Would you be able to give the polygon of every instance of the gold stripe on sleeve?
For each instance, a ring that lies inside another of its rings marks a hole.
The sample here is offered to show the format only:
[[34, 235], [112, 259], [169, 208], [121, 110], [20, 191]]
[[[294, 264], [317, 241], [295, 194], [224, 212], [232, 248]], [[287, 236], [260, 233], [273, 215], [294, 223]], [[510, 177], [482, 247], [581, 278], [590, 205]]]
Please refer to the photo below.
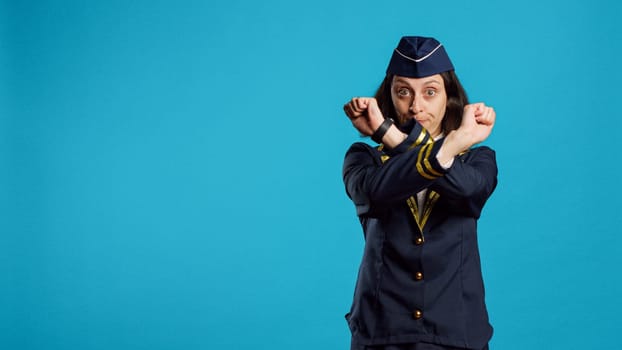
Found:
[[427, 135], [427, 133], [425, 129], [422, 129], [421, 133], [420, 134], [414, 143], [410, 145], [408, 149], [410, 150], [416, 147], [422, 143]]
[[433, 143], [425, 146], [421, 148], [419, 152], [417, 161], [416, 166], [418, 173], [423, 177], [431, 180], [436, 179], [436, 177], [428, 175], [424, 170], [422, 164], [421, 166], [423, 155], [423, 154], [426, 150], [426, 148], [431, 148], [433, 144]]
[[423, 161], [427, 171], [431, 174], [436, 176], [439, 177], [443, 175], [444, 174], [440, 173], [434, 169], [429, 161], [430, 154], [433, 147], [429, 146], [428, 145], [428, 149], [426, 153], [425, 157]]

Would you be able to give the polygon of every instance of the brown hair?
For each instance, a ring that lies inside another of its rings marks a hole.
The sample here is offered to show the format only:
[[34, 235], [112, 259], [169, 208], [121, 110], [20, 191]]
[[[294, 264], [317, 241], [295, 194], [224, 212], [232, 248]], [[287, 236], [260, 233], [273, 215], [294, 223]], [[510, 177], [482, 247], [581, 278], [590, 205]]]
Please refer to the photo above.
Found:
[[[447, 133], [458, 128], [461, 123], [464, 106], [468, 105], [468, 97], [457, 76], [453, 70], [440, 73], [443, 79], [444, 84], [447, 97], [446, 109], [441, 128], [443, 133]], [[398, 119], [391, 96], [391, 84], [393, 79], [393, 75], [387, 75], [382, 82], [376, 92], [375, 97], [382, 113], [385, 118], [393, 118], [399, 125], [400, 121]]]

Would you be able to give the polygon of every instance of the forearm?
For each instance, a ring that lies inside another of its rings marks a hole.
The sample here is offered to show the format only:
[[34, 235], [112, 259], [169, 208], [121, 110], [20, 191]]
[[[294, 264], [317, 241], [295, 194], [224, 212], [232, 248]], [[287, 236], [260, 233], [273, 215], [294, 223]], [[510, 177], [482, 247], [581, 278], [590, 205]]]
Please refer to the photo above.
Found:
[[382, 139], [382, 143], [388, 148], [392, 149], [396, 147], [404, 141], [408, 136], [408, 135], [399, 130], [395, 125], [391, 125], [391, 126], [386, 133]]
[[487, 107], [482, 103], [478, 103], [465, 106], [460, 127], [456, 130], [450, 132], [446, 135], [444, 144], [437, 157], [438, 161], [442, 164], [450, 163], [455, 157], [461, 153], [466, 151], [474, 145], [484, 141], [490, 134], [494, 125], [496, 114], [491, 107]]
[[[442, 144], [442, 140], [436, 143], [433, 142], [417, 146], [403, 153], [395, 154], [383, 162], [380, 157], [385, 154], [362, 143], [353, 145], [346, 155], [344, 163], [343, 173], [347, 191], [351, 198], [358, 204], [387, 203], [404, 199], [428, 186], [446, 171], [438, 163], [435, 157]], [[398, 148], [407, 148], [404, 144]]]
[[445, 138], [445, 140], [437, 155], [437, 159], [441, 165], [450, 164], [456, 156], [463, 152], [467, 151], [472, 145], [468, 140], [468, 138], [460, 130], [456, 130], [450, 132]]

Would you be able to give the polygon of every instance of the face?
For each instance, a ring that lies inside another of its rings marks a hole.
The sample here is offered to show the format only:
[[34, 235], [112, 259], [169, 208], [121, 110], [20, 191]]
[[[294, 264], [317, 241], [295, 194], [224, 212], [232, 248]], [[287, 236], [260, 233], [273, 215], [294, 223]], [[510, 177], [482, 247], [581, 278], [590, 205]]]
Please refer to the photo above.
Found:
[[440, 74], [435, 75], [422, 78], [411, 78], [398, 76], [394, 76], [391, 85], [391, 94], [393, 103], [401, 124], [408, 119], [415, 119], [429, 132], [432, 137], [438, 136], [442, 131], [441, 124], [446, 110], [447, 96], [443, 80]]

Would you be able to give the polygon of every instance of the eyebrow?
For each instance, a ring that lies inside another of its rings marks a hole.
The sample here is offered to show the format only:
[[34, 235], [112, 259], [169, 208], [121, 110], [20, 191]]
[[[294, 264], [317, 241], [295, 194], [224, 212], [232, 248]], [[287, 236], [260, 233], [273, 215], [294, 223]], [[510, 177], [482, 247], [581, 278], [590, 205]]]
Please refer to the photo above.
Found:
[[[440, 85], [442, 83], [438, 81], [433, 79], [431, 79], [424, 82], [423, 85], [427, 85], [431, 83], [439, 84]], [[394, 83], [402, 83], [410, 86], [409, 82], [400, 78], [396, 78], [398, 79], [395, 79]]]
[[432, 83], [441, 84], [441, 82], [431, 79], [433, 80], [429, 80], [425, 82], [424, 81], [424, 85], [426, 85]]

